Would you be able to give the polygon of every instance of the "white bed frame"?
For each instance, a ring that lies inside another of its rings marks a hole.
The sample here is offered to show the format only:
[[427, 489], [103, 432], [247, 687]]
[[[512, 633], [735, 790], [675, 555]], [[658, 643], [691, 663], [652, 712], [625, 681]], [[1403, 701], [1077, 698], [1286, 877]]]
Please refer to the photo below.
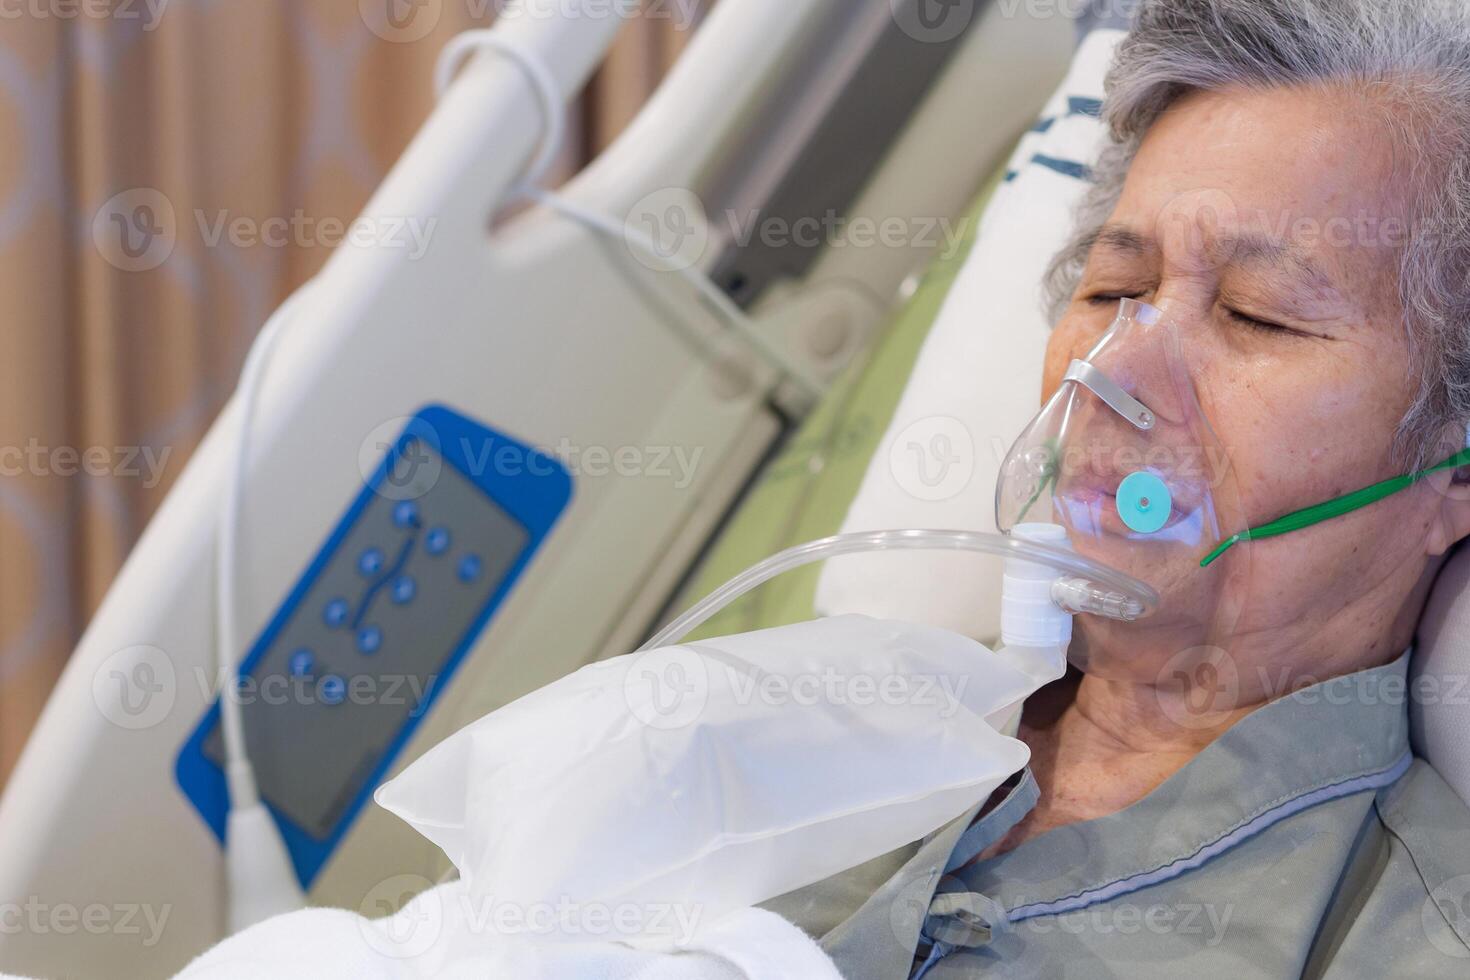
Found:
[[[539, 447], [679, 447], [702, 455], [690, 486], [655, 477], [581, 477], [570, 508], [400, 758], [398, 769], [461, 725], [594, 659], [636, 646], [797, 405], [676, 277], [654, 271], [570, 220], [536, 209], [487, 234], [489, 214], [533, 154], [543, 127], [537, 100], [519, 68], [489, 52], [469, 63], [367, 207], [367, 217], [434, 216], [438, 222], [425, 257], [346, 244], [331, 259], [281, 343], [262, 389], [243, 515], [242, 640], [256, 635], [362, 484], [359, 450], [427, 402], [439, 402]], [[0, 970], [36, 975], [138, 977], [167, 975], [223, 936], [221, 847], [175, 785], [174, 758], [212, 700], [214, 530], [231, 452], [233, 405], [223, 413], [131, 555], [71, 659], [0, 802], [0, 900], [51, 909], [107, 907], [115, 928], [0, 931]], [[736, 142], [760, 133], [784, 79], [830, 42], [834, 23], [851, 28], [890, 0], [721, 0], [664, 85], [625, 135], [565, 189], [570, 199], [615, 217], [660, 188], [702, 189]], [[1064, 19], [1003, 15], [1000, 6], [982, 14], [851, 206], [850, 215], [956, 218], [1035, 113], [1064, 70], [1074, 38]], [[931, 250], [917, 246], [827, 250], [801, 279], [768, 288], [750, 311], [771, 341], [826, 379], [866, 346]], [[404, 874], [433, 878], [446, 868], [441, 853], [402, 824], [368, 807], [312, 888], [313, 903], [358, 908], [380, 883]], [[620, 24], [605, 16], [509, 19], [497, 30], [544, 58], [570, 101], [602, 58]], [[115, 678], [157, 661], [160, 650], [171, 678], [154, 671], [169, 705], [148, 728], [120, 727]], [[155, 938], [142, 913], [168, 917]], [[118, 924], [130, 908], [136, 932]]]

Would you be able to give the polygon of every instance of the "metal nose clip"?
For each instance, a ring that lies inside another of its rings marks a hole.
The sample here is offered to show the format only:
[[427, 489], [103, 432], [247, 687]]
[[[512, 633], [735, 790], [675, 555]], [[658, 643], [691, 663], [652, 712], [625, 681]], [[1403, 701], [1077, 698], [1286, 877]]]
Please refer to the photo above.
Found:
[[1149, 431], [1154, 427], [1156, 420], [1154, 413], [1145, 405], [1126, 392], [1100, 369], [1085, 361], [1073, 359], [1063, 380], [1077, 382], [1093, 392], [1118, 414], [1140, 430]]

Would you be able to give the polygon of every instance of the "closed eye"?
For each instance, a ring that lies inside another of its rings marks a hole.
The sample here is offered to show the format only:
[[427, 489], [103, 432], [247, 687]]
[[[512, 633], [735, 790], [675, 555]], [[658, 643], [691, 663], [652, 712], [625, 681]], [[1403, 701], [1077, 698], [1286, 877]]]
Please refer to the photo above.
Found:
[[1235, 322], [1254, 330], [1269, 333], [1281, 333], [1297, 335], [1301, 335], [1300, 332], [1281, 324], [1255, 317], [1232, 308], [1226, 307], [1225, 311], [1228, 317]]
[[1137, 300], [1144, 296], [1144, 292], [1120, 292], [1100, 293], [1087, 296], [1085, 302], [1095, 306], [1114, 306], [1124, 299]]

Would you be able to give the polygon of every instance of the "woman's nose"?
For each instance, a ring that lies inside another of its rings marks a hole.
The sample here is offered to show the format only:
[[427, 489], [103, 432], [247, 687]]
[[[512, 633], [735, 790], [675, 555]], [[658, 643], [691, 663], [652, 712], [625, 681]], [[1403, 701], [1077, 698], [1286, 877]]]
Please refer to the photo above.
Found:
[[1190, 332], [1199, 328], [1207, 322], [1219, 290], [1219, 283], [1198, 277], [1176, 277], [1167, 278], [1157, 287], [1150, 302], [1161, 314], [1159, 322], [1177, 331]]
[[1123, 324], [1093, 356], [1092, 363], [1130, 396], [1140, 402], [1160, 423], [1175, 423], [1181, 421], [1180, 389], [1192, 384], [1187, 358], [1183, 352], [1190, 339], [1184, 332], [1189, 329], [1166, 315], [1150, 325], [1133, 321]]

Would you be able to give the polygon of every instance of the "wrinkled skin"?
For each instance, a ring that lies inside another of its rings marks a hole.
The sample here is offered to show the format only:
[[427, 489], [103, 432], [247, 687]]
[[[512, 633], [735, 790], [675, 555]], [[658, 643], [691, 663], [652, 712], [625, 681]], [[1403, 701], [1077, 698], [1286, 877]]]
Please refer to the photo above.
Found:
[[[1049, 340], [1044, 396], [1050, 398], [1072, 358], [1085, 358], [1113, 320], [1122, 296], [1162, 307], [1182, 330], [1199, 405], [1228, 454], [1235, 491], [1222, 490], [1222, 518], [1257, 525], [1405, 472], [1393, 440], [1417, 390], [1396, 282], [1402, 246], [1414, 217], [1401, 190], [1410, 161], [1395, 158], [1395, 139], [1379, 108], [1355, 93], [1275, 89], [1190, 94], [1153, 125], [1130, 171], [1122, 197], [1091, 254], [1079, 287]], [[1305, 684], [1384, 663], [1406, 650], [1433, 579], [1450, 548], [1470, 532], [1470, 503], [1463, 473], [1445, 473], [1356, 513], [1283, 536], [1239, 545], [1208, 570], [1199, 569], [1198, 551], [1156, 552], [1144, 561], [1124, 538], [1078, 546], [1153, 583], [1164, 598], [1154, 621], [1128, 625], [1081, 617], [1070, 655], [1082, 672], [1038, 695], [1022, 723], [1044, 799], [997, 849], [1004, 850], [1053, 826], [1114, 812], [1144, 796], [1244, 714]], [[1446, 433], [1434, 462], [1463, 447], [1464, 434]]]

